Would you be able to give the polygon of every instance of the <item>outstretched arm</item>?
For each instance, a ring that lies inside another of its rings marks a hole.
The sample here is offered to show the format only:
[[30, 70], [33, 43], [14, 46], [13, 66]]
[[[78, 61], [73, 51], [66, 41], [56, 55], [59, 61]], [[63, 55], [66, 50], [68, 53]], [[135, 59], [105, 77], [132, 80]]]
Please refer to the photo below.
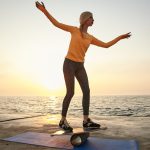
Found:
[[123, 39], [129, 38], [131, 36], [131, 32], [124, 34], [119, 36], [111, 41], [107, 42], [106, 43], [99, 40], [94, 37], [93, 38], [91, 44], [95, 44], [94, 45], [106, 48], [108, 48], [113, 45], [117, 43], [119, 41]]
[[39, 2], [36, 2], [36, 6], [40, 11], [44, 13], [46, 17], [50, 20], [53, 25], [63, 30], [70, 32], [72, 32], [74, 28], [73, 26], [66, 25], [59, 22], [49, 13], [45, 7], [43, 1], [41, 5]]

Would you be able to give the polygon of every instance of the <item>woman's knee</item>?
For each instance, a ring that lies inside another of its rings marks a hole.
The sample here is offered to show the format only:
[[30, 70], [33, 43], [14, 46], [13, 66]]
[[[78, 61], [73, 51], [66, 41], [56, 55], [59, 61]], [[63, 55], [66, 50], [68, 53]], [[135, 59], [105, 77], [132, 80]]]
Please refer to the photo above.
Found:
[[72, 98], [74, 95], [74, 91], [67, 91], [66, 95], [68, 98]]

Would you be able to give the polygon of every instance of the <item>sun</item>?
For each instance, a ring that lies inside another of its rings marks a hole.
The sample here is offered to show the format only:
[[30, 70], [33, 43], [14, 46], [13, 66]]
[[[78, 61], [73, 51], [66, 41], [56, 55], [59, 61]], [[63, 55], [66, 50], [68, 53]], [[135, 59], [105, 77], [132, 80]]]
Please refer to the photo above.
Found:
[[62, 88], [62, 82], [63, 81], [52, 78], [46, 79], [44, 78], [41, 82], [42, 85], [49, 90], [57, 90], [61, 88]]
[[62, 74], [58, 71], [53, 69], [52, 71], [51, 69], [51, 71], [47, 69], [46, 71], [44, 70], [43, 69], [42, 73], [40, 73], [37, 79], [37, 82], [44, 88], [50, 91], [57, 91], [64, 88], [65, 83], [63, 78], [63, 74]]

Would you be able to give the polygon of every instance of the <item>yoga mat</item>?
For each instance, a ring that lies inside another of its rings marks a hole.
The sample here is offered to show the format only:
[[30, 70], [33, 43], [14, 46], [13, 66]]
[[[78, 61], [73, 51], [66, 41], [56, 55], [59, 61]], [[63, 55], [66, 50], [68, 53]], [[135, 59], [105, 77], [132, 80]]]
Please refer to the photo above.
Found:
[[87, 141], [82, 145], [78, 147], [73, 147], [70, 142], [70, 139], [71, 135], [63, 135], [51, 136], [50, 134], [46, 133], [28, 132], [4, 139], [2, 140], [9, 141], [23, 143], [35, 145], [50, 147], [56, 148], [78, 150], [138, 150], [138, 145], [136, 141], [134, 140], [127, 140], [109, 139], [104, 139], [96, 137], [89, 137]]

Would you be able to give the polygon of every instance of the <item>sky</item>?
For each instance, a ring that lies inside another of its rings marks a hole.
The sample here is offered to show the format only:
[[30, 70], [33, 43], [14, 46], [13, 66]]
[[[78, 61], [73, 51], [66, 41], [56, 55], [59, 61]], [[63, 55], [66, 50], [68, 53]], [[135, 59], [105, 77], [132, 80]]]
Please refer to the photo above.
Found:
[[[131, 38], [122, 40], [108, 49], [91, 45], [86, 53], [85, 62], [85, 66], [89, 80], [91, 95], [150, 95], [150, 50], [149, 46], [150, 40], [150, 21], [149, 17], [150, 11], [150, 0], [114, 0], [116, 1], [108, 0], [43, 0], [44, 4], [51, 15], [59, 21], [65, 24], [76, 26], [79, 27], [79, 17], [82, 11], [89, 11], [93, 12], [94, 22], [93, 26], [89, 28], [88, 32], [104, 42], [107, 42], [124, 33], [131, 32], [132, 36]], [[65, 96], [66, 90], [62, 69], [64, 59], [67, 53], [70, 40], [70, 34], [55, 27], [51, 23], [35, 6], [35, 1], [29, 0], [0, 0], [0, 96]], [[83, 95], [77, 81], [75, 82], [75, 95]]]

